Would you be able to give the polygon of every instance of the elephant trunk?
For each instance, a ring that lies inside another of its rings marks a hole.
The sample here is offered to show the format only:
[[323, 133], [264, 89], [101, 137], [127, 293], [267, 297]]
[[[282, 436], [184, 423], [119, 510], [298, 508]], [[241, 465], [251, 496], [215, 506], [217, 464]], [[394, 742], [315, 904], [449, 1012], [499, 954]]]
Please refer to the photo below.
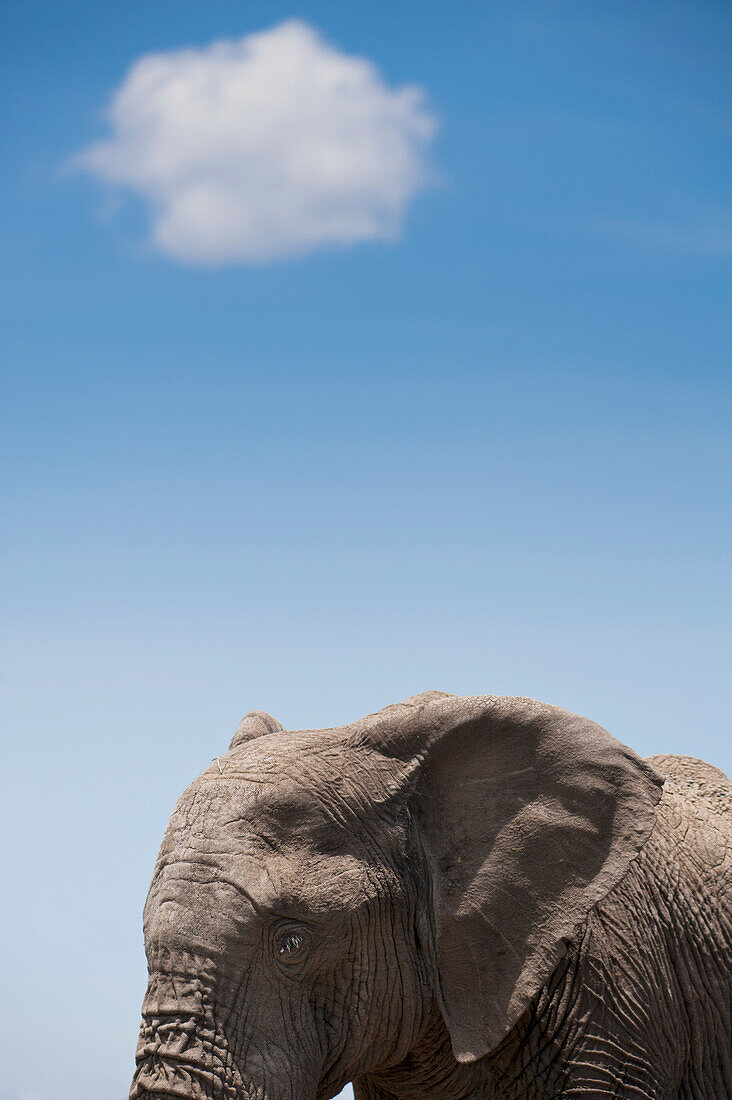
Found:
[[165, 1093], [157, 1092], [144, 1092], [142, 1093], [136, 1093], [137, 1100], [183, 1100], [180, 1094]]
[[[273, 1096], [287, 1100], [314, 1100], [320, 1067], [311, 1067], [310, 1074], [301, 1060], [284, 1058], [282, 1042], [244, 1043], [234, 1027], [228, 1034], [221, 1021], [228, 1018], [229, 1012], [216, 1012], [210, 986], [204, 991], [200, 982], [180, 976], [161, 975], [152, 974], [143, 1007], [143, 1014], [136, 1054], [137, 1064], [128, 1100], [266, 1100]], [[246, 1047], [246, 1068], [241, 1063], [241, 1045]]]
[[128, 1100], [254, 1100], [264, 1100], [271, 1095], [286, 1095], [274, 1082], [265, 1080], [266, 1072], [244, 1080], [225, 1040], [205, 1021], [196, 1018], [167, 1016], [162, 1018], [143, 1018], [136, 1055], [137, 1064]]
[[228, 1042], [216, 1025], [213, 1007], [214, 973], [206, 974], [206, 980], [186, 974], [184, 967], [174, 959], [166, 959], [166, 966], [152, 969], [142, 1008], [142, 1019], [136, 1053], [136, 1068], [130, 1092], [130, 1100], [166, 1100], [169, 1096], [179, 1100], [246, 1100], [247, 1093], [231, 1059]]
[[[136, 1100], [188, 1100], [188, 1094], [156, 1092], [148, 1092], [136, 1093]], [[249, 1100], [250, 1095], [253, 1097], [259, 1093], [240, 1093], [236, 1094], [236, 1100]], [[219, 1096], [224, 1094], [217, 1094], [216, 1100], [219, 1100]]]
[[204, 1027], [201, 1020], [184, 1017], [167, 1016], [143, 1020], [136, 1055], [137, 1066], [130, 1091], [130, 1100], [165, 1100], [170, 1097], [180, 1100], [245, 1100], [246, 1095], [233, 1069], [225, 1046], [211, 1028]]

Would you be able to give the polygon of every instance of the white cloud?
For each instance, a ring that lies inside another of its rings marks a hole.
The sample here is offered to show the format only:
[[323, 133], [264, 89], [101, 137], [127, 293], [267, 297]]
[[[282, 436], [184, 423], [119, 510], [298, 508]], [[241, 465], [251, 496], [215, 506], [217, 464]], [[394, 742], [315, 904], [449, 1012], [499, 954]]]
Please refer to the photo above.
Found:
[[367, 240], [397, 238], [409, 200], [432, 179], [425, 155], [437, 126], [418, 86], [388, 87], [371, 62], [339, 52], [306, 23], [293, 20], [237, 40], [218, 41], [206, 46], [143, 56], [134, 63], [114, 95], [107, 113], [112, 135], [76, 155], [74, 163], [104, 181], [130, 189], [148, 203], [152, 245], [172, 259], [205, 264], [264, 261]]

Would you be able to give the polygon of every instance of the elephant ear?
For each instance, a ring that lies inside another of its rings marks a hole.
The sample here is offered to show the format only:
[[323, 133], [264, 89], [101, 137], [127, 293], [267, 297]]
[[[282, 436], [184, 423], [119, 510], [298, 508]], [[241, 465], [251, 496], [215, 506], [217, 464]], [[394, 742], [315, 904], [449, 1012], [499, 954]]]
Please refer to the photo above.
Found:
[[551, 975], [591, 908], [617, 884], [651, 833], [663, 780], [648, 764], [592, 721], [532, 700], [484, 696], [463, 698], [428, 692], [359, 722], [356, 740], [398, 763], [423, 840], [432, 877], [430, 890], [435, 941], [435, 990], [458, 1062], [473, 1062], [495, 1048], [510, 1030]]
[[256, 710], [248, 713], [240, 722], [230, 743], [229, 750], [234, 749], [247, 742], [271, 733], [283, 731], [284, 727], [277, 719], [265, 712]]

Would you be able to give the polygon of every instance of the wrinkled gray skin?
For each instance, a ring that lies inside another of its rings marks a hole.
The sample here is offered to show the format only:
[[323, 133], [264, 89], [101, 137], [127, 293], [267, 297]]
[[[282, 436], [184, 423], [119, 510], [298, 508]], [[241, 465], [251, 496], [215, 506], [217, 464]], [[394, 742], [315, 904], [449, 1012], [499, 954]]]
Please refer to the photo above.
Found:
[[326, 1100], [353, 1079], [357, 1100], [600, 1097], [728, 1100], [732, 1095], [732, 854], [730, 782], [717, 769], [687, 757], [659, 756], [646, 763], [592, 722], [531, 700], [426, 693], [340, 729], [284, 733], [274, 719], [257, 712], [244, 719], [229, 750], [188, 788], [171, 815], [143, 917], [150, 974], [131, 1100]]

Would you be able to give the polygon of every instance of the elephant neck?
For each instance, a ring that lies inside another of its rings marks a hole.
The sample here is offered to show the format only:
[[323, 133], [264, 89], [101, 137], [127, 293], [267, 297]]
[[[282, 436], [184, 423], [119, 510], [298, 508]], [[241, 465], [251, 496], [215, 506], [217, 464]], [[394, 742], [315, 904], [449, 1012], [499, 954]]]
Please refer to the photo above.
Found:
[[406, 1057], [397, 1065], [369, 1074], [369, 1080], [375, 1087], [373, 1095], [397, 1098], [401, 1100], [456, 1100], [470, 1095], [482, 1078], [482, 1073], [476, 1070], [480, 1063], [466, 1065], [457, 1062], [453, 1055], [449, 1034], [435, 1002], [421, 1032]]
[[[571, 950], [534, 1003], [495, 1050], [474, 1063], [459, 1063], [454, 1056], [448, 1031], [436, 1002], [409, 1054], [397, 1065], [369, 1074], [374, 1096], [398, 1100], [471, 1100], [488, 1097], [504, 1100], [518, 1100], [529, 1095], [559, 1096], [555, 1089], [562, 1071], [563, 1058], [559, 1043], [551, 1039], [559, 1016], [567, 1007], [567, 992], [571, 991], [578, 969], [578, 951]], [[538, 1084], [545, 1086], [546, 1093], [536, 1091]]]

